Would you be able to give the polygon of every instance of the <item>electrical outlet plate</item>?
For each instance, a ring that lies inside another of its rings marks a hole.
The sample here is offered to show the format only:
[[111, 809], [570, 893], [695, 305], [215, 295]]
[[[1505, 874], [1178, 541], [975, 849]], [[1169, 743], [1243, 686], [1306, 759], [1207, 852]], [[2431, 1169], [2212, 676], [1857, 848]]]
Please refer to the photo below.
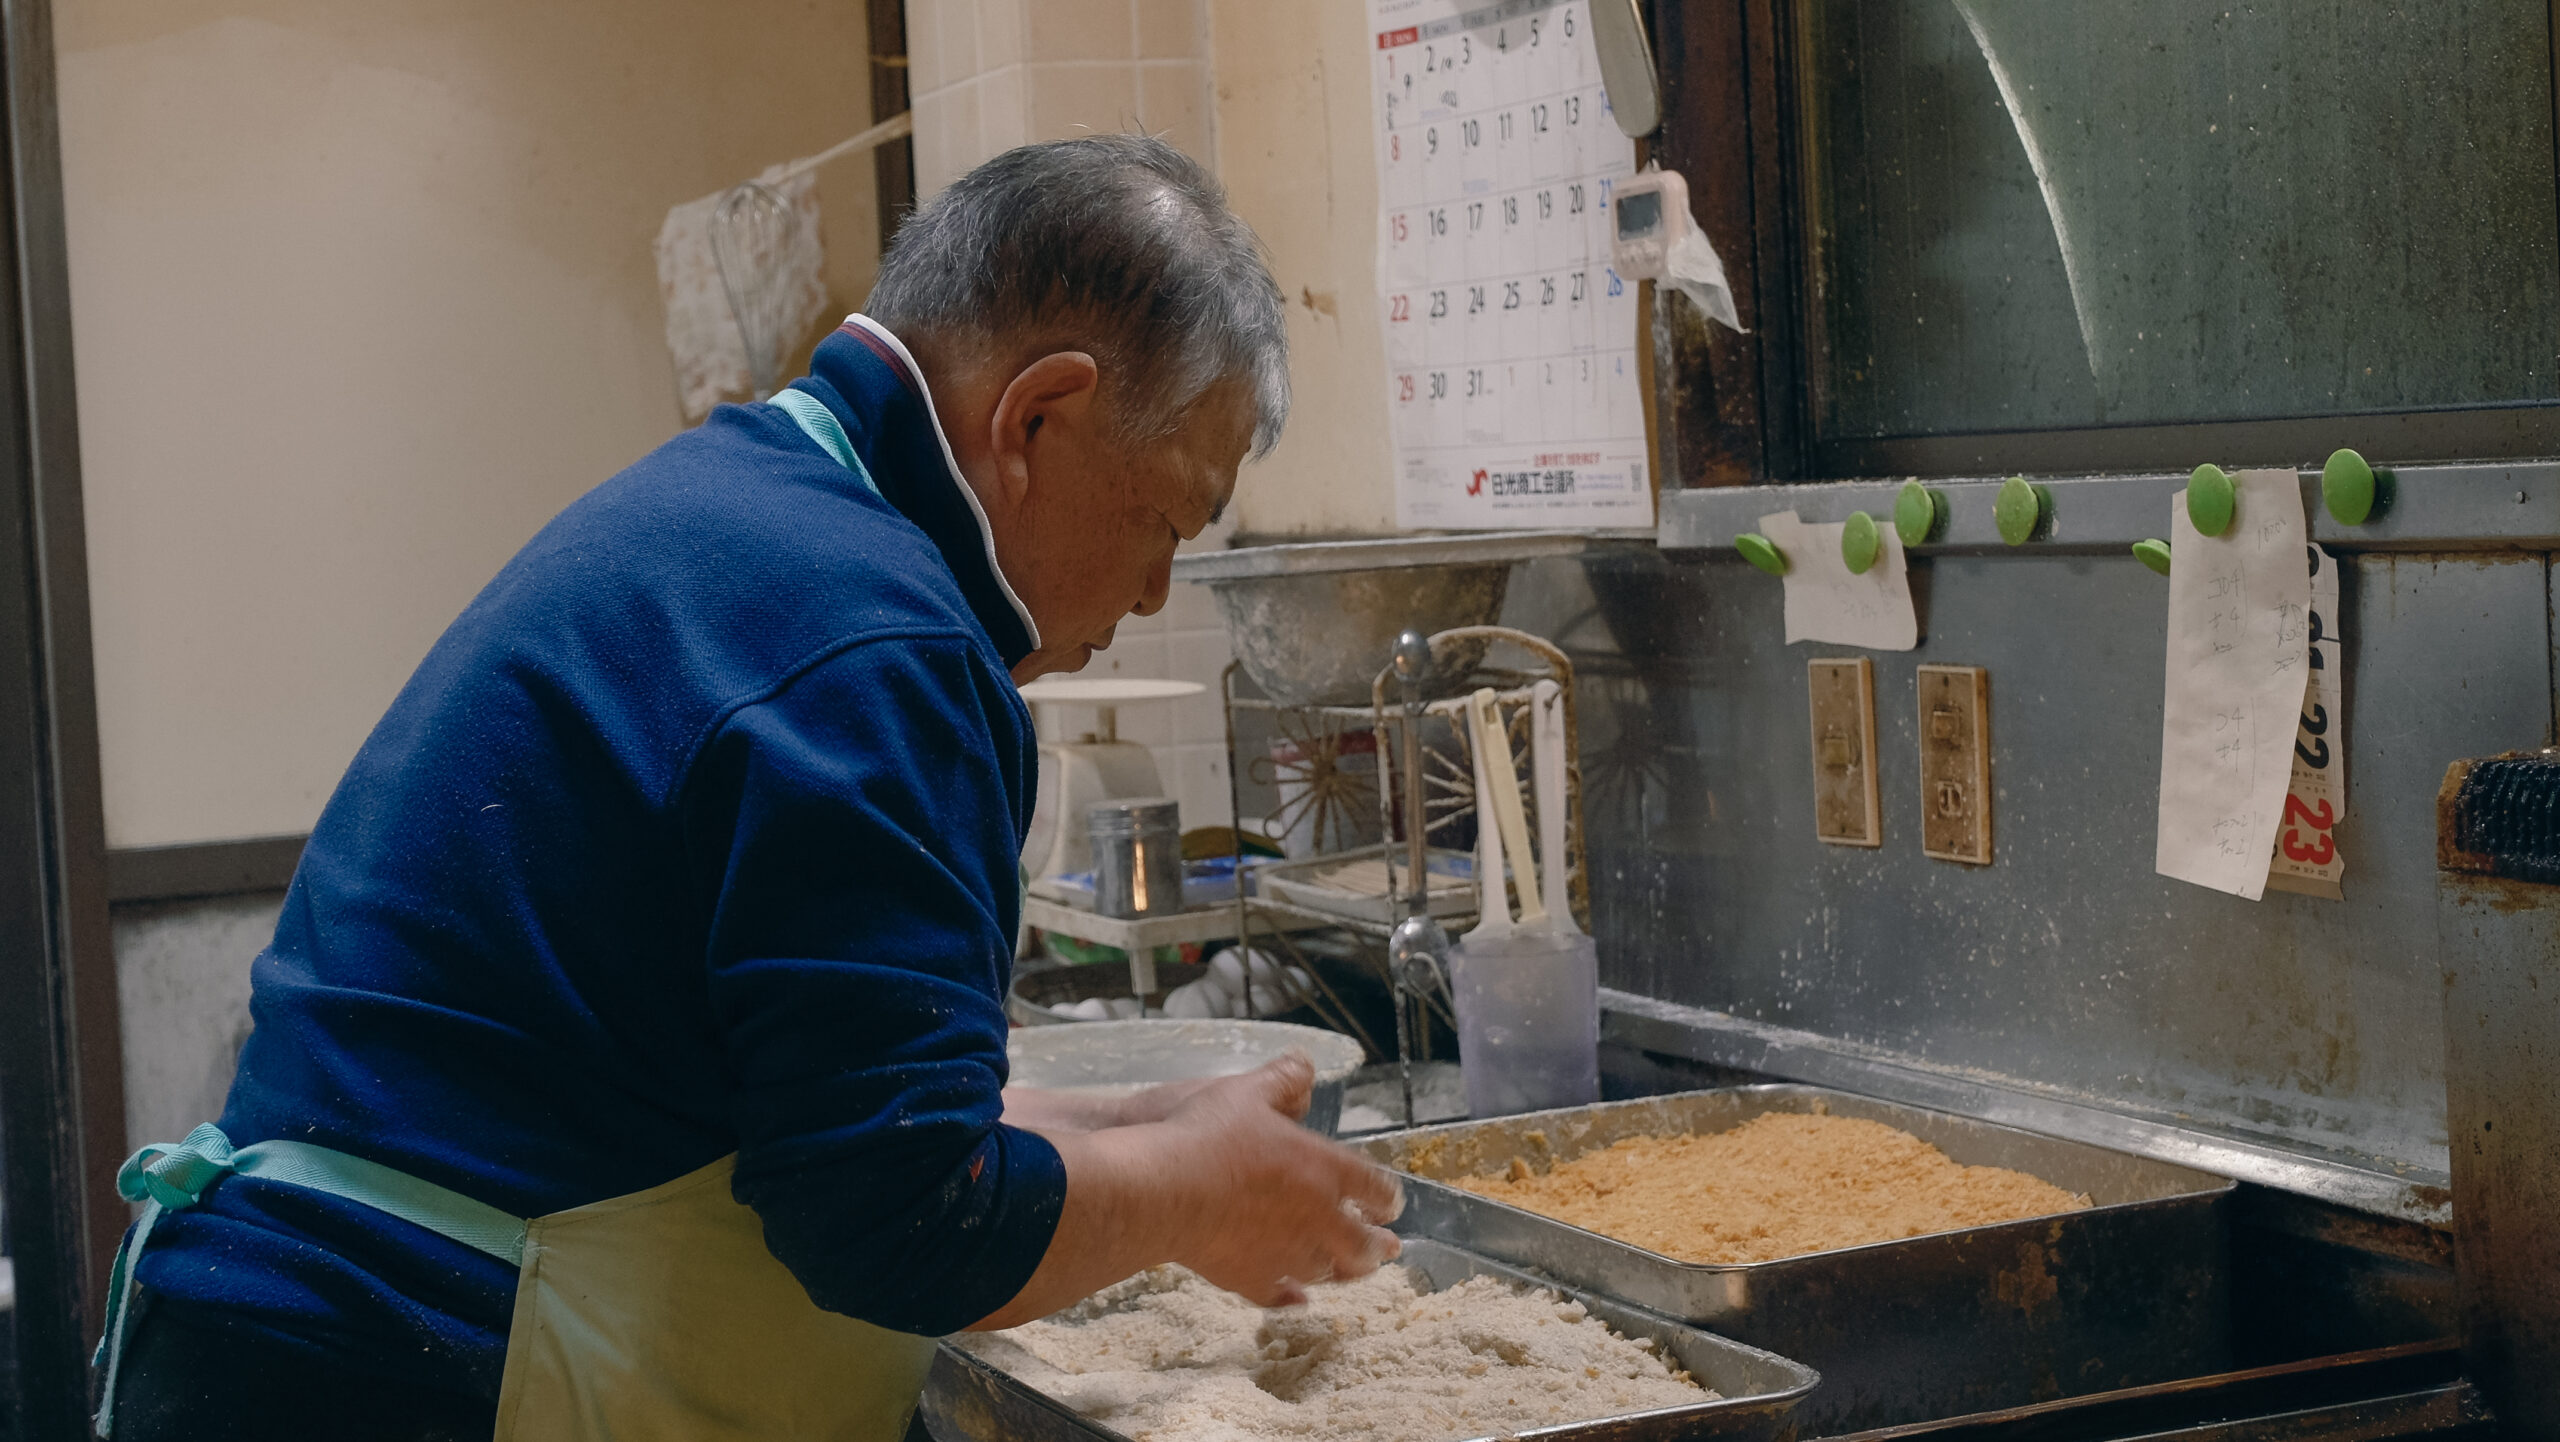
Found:
[[1988, 672], [1981, 667], [1922, 664], [1916, 668], [1922, 792], [1923, 850], [1928, 857], [1985, 866], [1992, 862], [1988, 736]]
[[1822, 842], [1841, 845], [1880, 847], [1882, 843], [1876, 764], [1873, 673], [1872, 659], [1816, 659], [1808, 662], [1817, 836]]

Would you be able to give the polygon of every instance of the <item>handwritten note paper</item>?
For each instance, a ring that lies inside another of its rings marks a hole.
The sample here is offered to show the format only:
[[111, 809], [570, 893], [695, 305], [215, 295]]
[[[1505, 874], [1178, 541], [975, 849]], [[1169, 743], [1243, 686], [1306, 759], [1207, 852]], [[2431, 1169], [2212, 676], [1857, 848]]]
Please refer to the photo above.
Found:
[[2308, 677], [2310, 584], [2305, 562], [2307, 535], [2297, 476], [2289, 469], [2239, 472], [2236, 516], [2220, 537], [2199, 534], [2186, 514], [2183, 493], [2171, 501], [2172, 554], [2156, 867], [2160, 874], [2256, 900], [2261, 897], [2292, 771], [2293, 747]]
[[2288, 789], [2268, 877], [2270, 888], [2341, 900], [2344, 863], [2333, 831], [2347, 813], [2343, 689], [2343, 631], [2337, 563], [2332, 555], [2316, 545], [2307, 548], [2311, 601], [2308, 632], [2309, 683], [2298, 721]]
[[1789, 564], [1784, 579], [1785, 642], [1814, 641], [1892, 651], [1910, 651], [1919, 644], [1916, 614], [1910, 594], [1906, 561], [1899, 537], [1889, 524], [1881, 527], [1881, 544], [1875, 561], [1863, 575], [1851, 574], [1841, 554], [1842, 523], [1808, 524], [1791, 511], [1762, 516], [1759, 530], [1775, 544]]

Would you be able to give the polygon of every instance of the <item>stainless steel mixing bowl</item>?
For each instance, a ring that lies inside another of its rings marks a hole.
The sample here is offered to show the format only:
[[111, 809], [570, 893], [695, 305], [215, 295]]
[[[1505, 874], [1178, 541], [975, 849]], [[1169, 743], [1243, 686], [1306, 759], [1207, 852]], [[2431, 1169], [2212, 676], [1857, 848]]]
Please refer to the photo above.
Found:
[[[1267, 698], [1284, 705], [1368, 705], [1375, 676], [1387, 665], [1397, 634], [1410, 627], [1428, 634], [1452, 628], [1493, 624], [1499, 617], [1513, 565], [1509, 561], [1249, 577], [1209, 581], [1238, 660]], [[1480, 662], [1488, 643], [1480, 640], [1461, 643], [1436, 657], [1442, 676], [1464, 675]]]
[[[1407, 627], [1428, 633], [1498, 622], [1512, 566], [1521, 560], [1581, 554], [1595, 538], [1582, 532], [1500, 532], [1400, 536], [1380, 539], [1283, 543], [1180, 555], [1174, 560], [1174, 579], [1208, 584], [1221, 608], [1236, 657], [1267, 698], [1282, 705], [1369, 705], [1374, 677], [1388, 665], [1394, 640]], [[1439, 654], [1437, 676], [1443, 686], [1453, 686], [1482, 660], [1486, 643], [1476, 641]]]

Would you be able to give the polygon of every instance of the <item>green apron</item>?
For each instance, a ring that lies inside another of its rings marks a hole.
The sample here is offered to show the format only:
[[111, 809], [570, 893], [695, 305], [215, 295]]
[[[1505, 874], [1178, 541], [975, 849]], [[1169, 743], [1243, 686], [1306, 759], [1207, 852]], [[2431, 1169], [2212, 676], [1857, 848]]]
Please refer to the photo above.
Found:
[[[658, 1186], [528, 1221], [387, 1167], [316, 1145], [275, 1139], [235, 1150], [220, 1129], [205, 1124], [179, 1144], [144, 1147], [120, 1170], [119, 1191], [144, 1209], [116, 1261], [99, 1361], [108, 1369], [95, 1433], [111, 1437], [120, 1362], [133, 1319], [134, 1264], [161, 1213], [193, 1205], [214, 1180], [229, 1173], [307, 1187], [378, 1208], [519, 1266], [519, 1281], [497, 1412], [496, 1442], [900, 1442], [915, 1410], [937, 1342], [821, 1310], [766, 1246], [759, 1217], [730, 1193], [734, 1155]], [[806, 393], [786, 390], [772, 398], [824, 450], [876, 491], [833, 414]]]

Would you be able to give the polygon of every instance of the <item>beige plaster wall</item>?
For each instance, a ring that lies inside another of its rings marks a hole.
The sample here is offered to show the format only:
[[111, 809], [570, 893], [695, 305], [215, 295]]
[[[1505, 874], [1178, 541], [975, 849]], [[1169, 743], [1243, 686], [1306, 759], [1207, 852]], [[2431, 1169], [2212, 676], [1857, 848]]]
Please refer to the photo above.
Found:
[[1368, 35], [1363, 0], [1208, 0], [1217, 163], [1234, 205], [1265, 239], [1282, 292], [1290, 298], [1294, 413], [1275, 453], [1249, 473], [1236, 505], [1238, 533], [1263, 538], [1395, 534], [1384, 354], [1376, 284], [1377, 189], [1371, 129]]
[[[305, 830], [349, 758], [432, 639], [522, 541], [561, 506], [679, 428], [650, 245], [666, 208], [843, 137], [869, 123], [864, 7], [849, 0], [548, 0], [373, 0], [56, 0], [61, 102], [107, 819], [111, 844], [130, 847]], [[872, 168], [857, 159], [821, 177], [835, 316], [867, 292], [876, 246]]]

